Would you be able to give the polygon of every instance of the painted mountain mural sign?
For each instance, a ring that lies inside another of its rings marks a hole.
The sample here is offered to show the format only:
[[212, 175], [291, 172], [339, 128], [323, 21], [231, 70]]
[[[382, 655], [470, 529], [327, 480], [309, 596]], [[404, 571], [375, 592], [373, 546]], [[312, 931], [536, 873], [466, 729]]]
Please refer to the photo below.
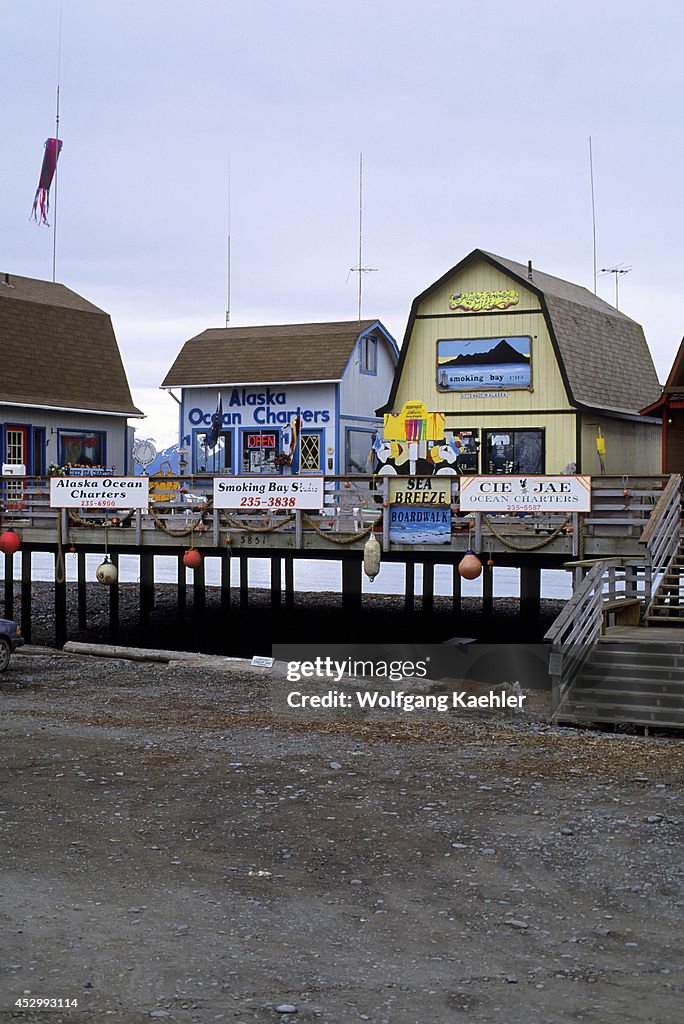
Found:
[[460, 339], [441, 339], [437, 341], [437, 387], [443, 391], [461, 391], [531, 389], [531, 338], [527, 336], [511, 336], [507, 337]]

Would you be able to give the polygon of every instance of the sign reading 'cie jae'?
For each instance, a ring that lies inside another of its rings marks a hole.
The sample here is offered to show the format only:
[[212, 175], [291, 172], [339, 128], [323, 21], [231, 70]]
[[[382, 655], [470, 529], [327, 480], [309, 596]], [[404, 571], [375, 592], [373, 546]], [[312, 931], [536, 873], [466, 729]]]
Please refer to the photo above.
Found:
[[494, 475], [467, 477], [460, 477], [460, 509], [467, 512], [482, 511], [490, 513], [517, 512], [587, 512], [591, 510], [591, 476], [512, 476]]

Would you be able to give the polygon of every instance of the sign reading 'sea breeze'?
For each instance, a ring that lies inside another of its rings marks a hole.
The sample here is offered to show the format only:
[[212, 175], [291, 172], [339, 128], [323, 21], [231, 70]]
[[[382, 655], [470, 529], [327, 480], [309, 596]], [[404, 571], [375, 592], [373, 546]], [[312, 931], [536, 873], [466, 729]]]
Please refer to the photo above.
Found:
[[591, 510], [591, 476], [507, 476], [495, 475], [489, 476], [460, 477], [460, 510], [466, 512], [481, 511], [489, 513], [520, 512], [587, 512]]
[[54, 477], [50, 479], [50, 507], [55, 508], [112, 508], [147, 509], [149, 502], [149, 479], [143, 476], [125, 477]]
[[279, 477], [230, 477], [214, 478], [213, 504], [214, 508], [274, 511], [278, 510], [319, 509], [324, 506], [324, 479], [320, 477], [302, 477], [292, 478]]

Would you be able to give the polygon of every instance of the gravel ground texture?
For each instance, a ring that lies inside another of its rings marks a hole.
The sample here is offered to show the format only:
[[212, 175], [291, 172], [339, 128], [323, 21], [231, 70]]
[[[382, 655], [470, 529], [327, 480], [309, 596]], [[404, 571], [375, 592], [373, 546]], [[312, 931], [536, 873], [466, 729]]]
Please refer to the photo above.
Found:
[[[17, 654], [0, 680], [0, 829], [3, 871], [0, 886], [0, 1021], [74, 1021], [265, 1022], [409, 1024], [606, 1022], [668, 1024], [681, 1020], [682, 739], [641, 737], [548, 727], [541, 703], [522, 713], [408, 715], [362, 722], [335, 715], [313, 721], [273, 714], [269, 672], [213, 658], [152, 664], [72, 655], [31, 647]], [[34, 1010], [31, 999], [78, 1000], [78, 1008]]]

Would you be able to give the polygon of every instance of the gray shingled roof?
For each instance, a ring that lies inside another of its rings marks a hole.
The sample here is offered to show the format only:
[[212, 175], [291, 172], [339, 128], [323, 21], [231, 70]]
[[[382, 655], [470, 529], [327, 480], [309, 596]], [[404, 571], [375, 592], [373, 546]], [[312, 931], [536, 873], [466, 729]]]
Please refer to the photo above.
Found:
[[608, 412], [634, 414], [660, 397], [661, 389], [651, 355], [641, 326], [587, 289], [534, 269], [530, 280], [526, 265], [477, 248], [419, 295], [412, 304], [400, 357], [388, 403], [377, 412], [387, 411], [393, 407], [399, 379], [407, 353], [414, 325], [421, 303], [467, 266], [480, 259], [514, 277], [525, 287], [537, 294], [547, 315], [547, 320], [570, 400], [575, 406], [585, 406]]
[[635, 413], [658, 398], [661, 389], [651, 355], [641, 326], [587, 289], [534, 269], [529, 281], [527, 266], [484, 251], [485, 256], [519, 278], [525, 286], [530, 286], [539, 293], [546, 305], [572, 397], [577, 403], [607, 410]]
[[376, 324], [386, 334], [377, 320], [361, 321], [224, 328], [209, 329], [186, 342], [163, 381], [161, 387], [185, 387], [236, 383], [243, 384], [260, 384], [305, 381], [337, 381], [341, 379], [348, 360], [360, 335]]
[[135, 416], [142, 414], [133, 404], [127, 379], [109, 315], [63, 285], [9, 274], [0, 274], [0, 346], [2, 354], [2, 369], [0, 375], [0, 403], [89, 410]]

